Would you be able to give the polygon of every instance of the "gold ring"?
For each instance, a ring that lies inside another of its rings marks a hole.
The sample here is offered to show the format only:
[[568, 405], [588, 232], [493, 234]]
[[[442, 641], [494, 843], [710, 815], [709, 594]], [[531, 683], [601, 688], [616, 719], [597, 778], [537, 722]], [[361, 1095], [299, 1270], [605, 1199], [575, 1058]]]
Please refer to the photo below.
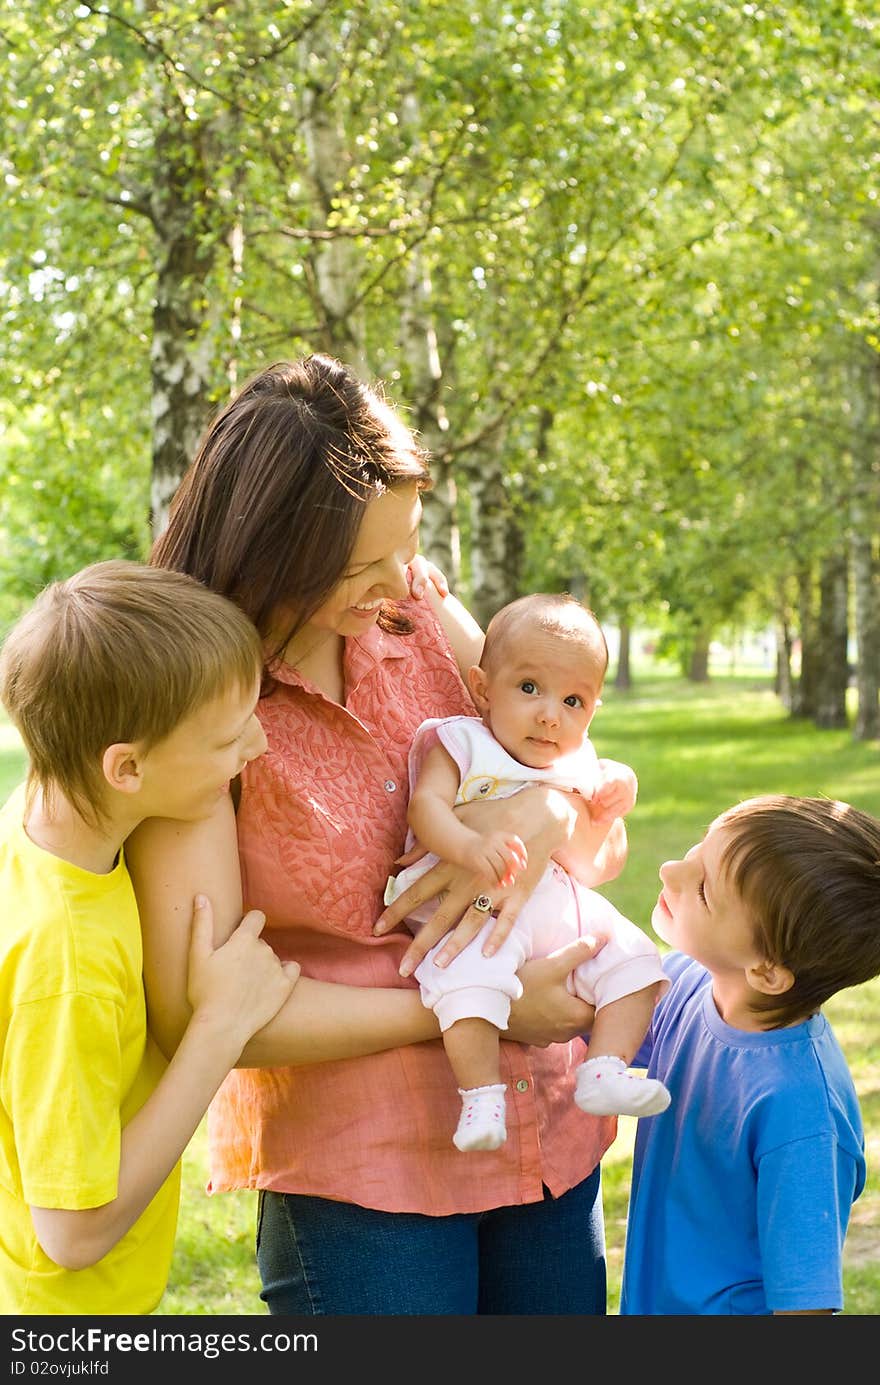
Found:
[[490, 913], [493, 907], [492, 902], [488, 895], [484, 894], [480, 894], [473, 901], [472, 907], [480, 912], [486, 913]]

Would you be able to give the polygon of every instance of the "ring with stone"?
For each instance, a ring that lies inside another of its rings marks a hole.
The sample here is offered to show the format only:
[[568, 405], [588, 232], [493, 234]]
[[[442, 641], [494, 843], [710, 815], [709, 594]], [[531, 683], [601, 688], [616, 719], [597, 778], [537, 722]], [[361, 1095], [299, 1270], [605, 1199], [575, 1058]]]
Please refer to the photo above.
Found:
[[472, 907], [480, 912], [486, 913], [490, 913], [493, 907], [492, 902], [488, 895], [484, 894], [480, 894], [473, 901]]

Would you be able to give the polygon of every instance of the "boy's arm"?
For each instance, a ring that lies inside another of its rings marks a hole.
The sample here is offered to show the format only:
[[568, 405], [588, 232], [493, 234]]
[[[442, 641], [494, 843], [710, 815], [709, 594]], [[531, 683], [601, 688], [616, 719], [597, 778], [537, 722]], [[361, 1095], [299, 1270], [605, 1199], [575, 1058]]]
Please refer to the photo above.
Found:
[[[242, 897], [234, 811], [227, 795], [210, 819], [188, 824], [156, 819], [143, 823], [126, 842], [126, 858], [136, 890], [144, 940], [144, 971], [150, 1029], [167, 1058], [172, 1056], [192, 1013], [186, 991], [186, 942], [194, 895], [210, 880], [216, 943], [227, 937], [241, 914]], [[359, 987], [302, 976], [282, 1008], [246, 1045], [237, 1065], [243, 1067], [293, 1066], [362, 1056], [440, 1037], [435, 1013], [422, 1003], [418, 987]], [[565, 978], [583, 957], [575, 954], [572, 963], [560, 968], [540, 962], [527, 963], [521, 971], [525, 992], [511, 1016], [510, 1036], [529, 1043], [566, 1042], [585, 1030], [591, 1019], [590, 1009], [567, 992]]]
[[174, 1056], [155, 1089], [121, 1132], [117, 1197], [101, 1206], [78, 1210], [30, 1207], [36, 1236], [48, 1257], [69, 1271], [95, 1265], [118, 1243], [148, 1206], [181, 1157], [213, 1097], [252, 1033], [268, 1021], [291, 993], [300, 968], [294, 963], [283, 965], [259, 936], [266, 918], [255, 911], [249, 913], [223, 947], [214, 948], [212, 912], [204, 897], [195, 910], [190, 948], [189, 988], [193, 1014]]
[[[814, 1058], [799, 1070], [794, 1059], [786, 1058], [793, 1070], [786, 1080], [778, 1069], [777, 1090], [768, 1099], [765, 1086], [759, 1108], [770, 1106], [773, 1116], [765, 1115], [763, 1125], [770, 1148], [760, 1153], [757, 1115], [741, 1126], [743, 1140], [748, 1142], [757, 1175], [755, 1194], [757, 1242], [766, 1305], [773, 1315], [826, 1315], [843, 1310], [842, 1253], [852, 1205], [865, 1183], [865, 1159], [858, 1145], [861, 1129], [853, 1099]], [[739, 1105], [744, 1109], [748, 1088]], [[836, 1119], [828, 1114], [836, 1107]]]
[[[144, 973], [150, 1029], [167, 1058], [172, 1056], [192, 1013], [186, 989], [186, 948], [194, 895], [209, 888], [213, 907], [215, 942], [227, 938], [242, 914], [242, 895], [234, 809], [228, 796], [223, 797], [212, 817], [190, 824], [155, 818], [143, 823], [126, 842], [126, 857], [136, 892], [144, 942]], [[417, 988], [358, 987], [301, 976], [291, 997], [276, 1015], [245, 1047], [237, 1066], [252, 1067], [296, 1065], [356, 1057], [438, 1037], [439, 1031], [433, 1012], [423, 1005]]]

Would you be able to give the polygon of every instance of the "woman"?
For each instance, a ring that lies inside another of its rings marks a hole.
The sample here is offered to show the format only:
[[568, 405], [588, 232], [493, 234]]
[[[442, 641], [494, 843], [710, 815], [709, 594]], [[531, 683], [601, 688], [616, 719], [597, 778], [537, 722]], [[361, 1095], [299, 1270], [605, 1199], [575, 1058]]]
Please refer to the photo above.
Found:
[[[418, 988], [400, 972], [460, 918], [449, 951], [458, 950], [486, 919], [473, 905], [466, 874], [441, 862], [419, 882], [420, 897], [446, 893], [437, 917], [414, 942], [397, 924], [414, 900], [404, 895], [377, 925], [386, 878], [400, 856], [406, 833], [406, 756], [415, 728], [425, 717], [474, 713], [460, 674], [480, 653], [482, 633], [452, 596], [411, 600], [407, 573], [417, 550], [422, 491], [430, 484], [424, 454], [390, 406], [336, 361], [318, 355], [260, 373], [212, 422], [175, 499], [167, 530], [155, 545], [152, 562], [189, 573], [236, 601], [254, 620], [266, 644], [266, 683], [259, 713], [270, 748], [246, 770], [212, 818], [195, 826], [159, 820], [145, 825], [127, 847], [144, 921], [146, 982], [153, 1031], [171, 1053], [188, 1016], [185, 967], [193, 895], [206, 890], [213, 900], [218, 938], [227, 936], [246, 906], [267, 913], [265, 935], [282, 958], [301, 963], [301, 980], [282, 1012], [248, 1046], [209, 1114], [211, 1190], [260, 1189], [257, 1253], [265, 1303], [280, 1314], [604, 1313], [606, 1278], [598, 1162], [615, 1135], [614, 1119], [586, 1117], [571, 1102], [573, 1078], [593, 1012], [564, 989], [567, 975], [590, 951], [582, 945], [524, 969], [525, 994], [512, 1011], [503, 1064], [512, 1100], [507, 1144], [463, 1161], [448, 1139], [458, 1102], [433, 1016], [421, 1006]], [[622, 828], [595, 827], [582, 804], [542, 785], [502, 804], [478, 804], [527, 841], [530, 869], [496, 899], [503, 933], [554, 853], [594, 884], [623, 865]]]

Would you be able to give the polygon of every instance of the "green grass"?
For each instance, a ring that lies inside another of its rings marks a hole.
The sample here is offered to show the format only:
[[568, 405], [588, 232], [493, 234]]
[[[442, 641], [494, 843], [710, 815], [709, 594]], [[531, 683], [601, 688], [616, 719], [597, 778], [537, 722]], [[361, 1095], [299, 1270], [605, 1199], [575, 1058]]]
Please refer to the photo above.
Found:
[[10, 792], [22, 779], [25, 767], [25, 759], [19, 738], [15, 730], [5, 719], [0, 709], [0, 803], [5, 802]]
[[[774, 791], [838, 797], [880, 817], [880, 779], [877, 744], [856, 744], [848, 731], [819, 732], [808, 723], [787, 719], [763, 676], [717, 677], [699, 688], [673, 678], [644, 675], [630, 694], [606, 689], [603, 706], [592, 727], [598, 754], [632, 763], [640, 777], [639, 802], [628, 820], [630, 852], [626, 870], [604, 891], [622, 911], [647, 928], [659, 886], [657, 871], [662, 860], [677, 856], [699, 839], [714, 815], [746, 796]], [[250, 1192], [206, 1197], [206, 1139], [204, 1122], [187, 1150], [178, 1237], [168, 1288], [157, 1312], [170, 1315], [263, 1314], [253, 1248], [256, 1199]], [[825, 1008], [848, 1057], [861, 1101], [868, 1141], [868, 1185], [854, 1209], [843, 1260], [847, 1315], [880, 1314], [880, 1038], [876, 1017], [880, 1009], [880, 979], [839, 995]], [[618, 1138], [602, 1162], [609, 1270], [609, 1312], [617, 1313], [634, 1120], [621, 1117]], [[0, 800], [5, 797], [22, 772], [21, 750], [12, 731], [0, 724]]]

